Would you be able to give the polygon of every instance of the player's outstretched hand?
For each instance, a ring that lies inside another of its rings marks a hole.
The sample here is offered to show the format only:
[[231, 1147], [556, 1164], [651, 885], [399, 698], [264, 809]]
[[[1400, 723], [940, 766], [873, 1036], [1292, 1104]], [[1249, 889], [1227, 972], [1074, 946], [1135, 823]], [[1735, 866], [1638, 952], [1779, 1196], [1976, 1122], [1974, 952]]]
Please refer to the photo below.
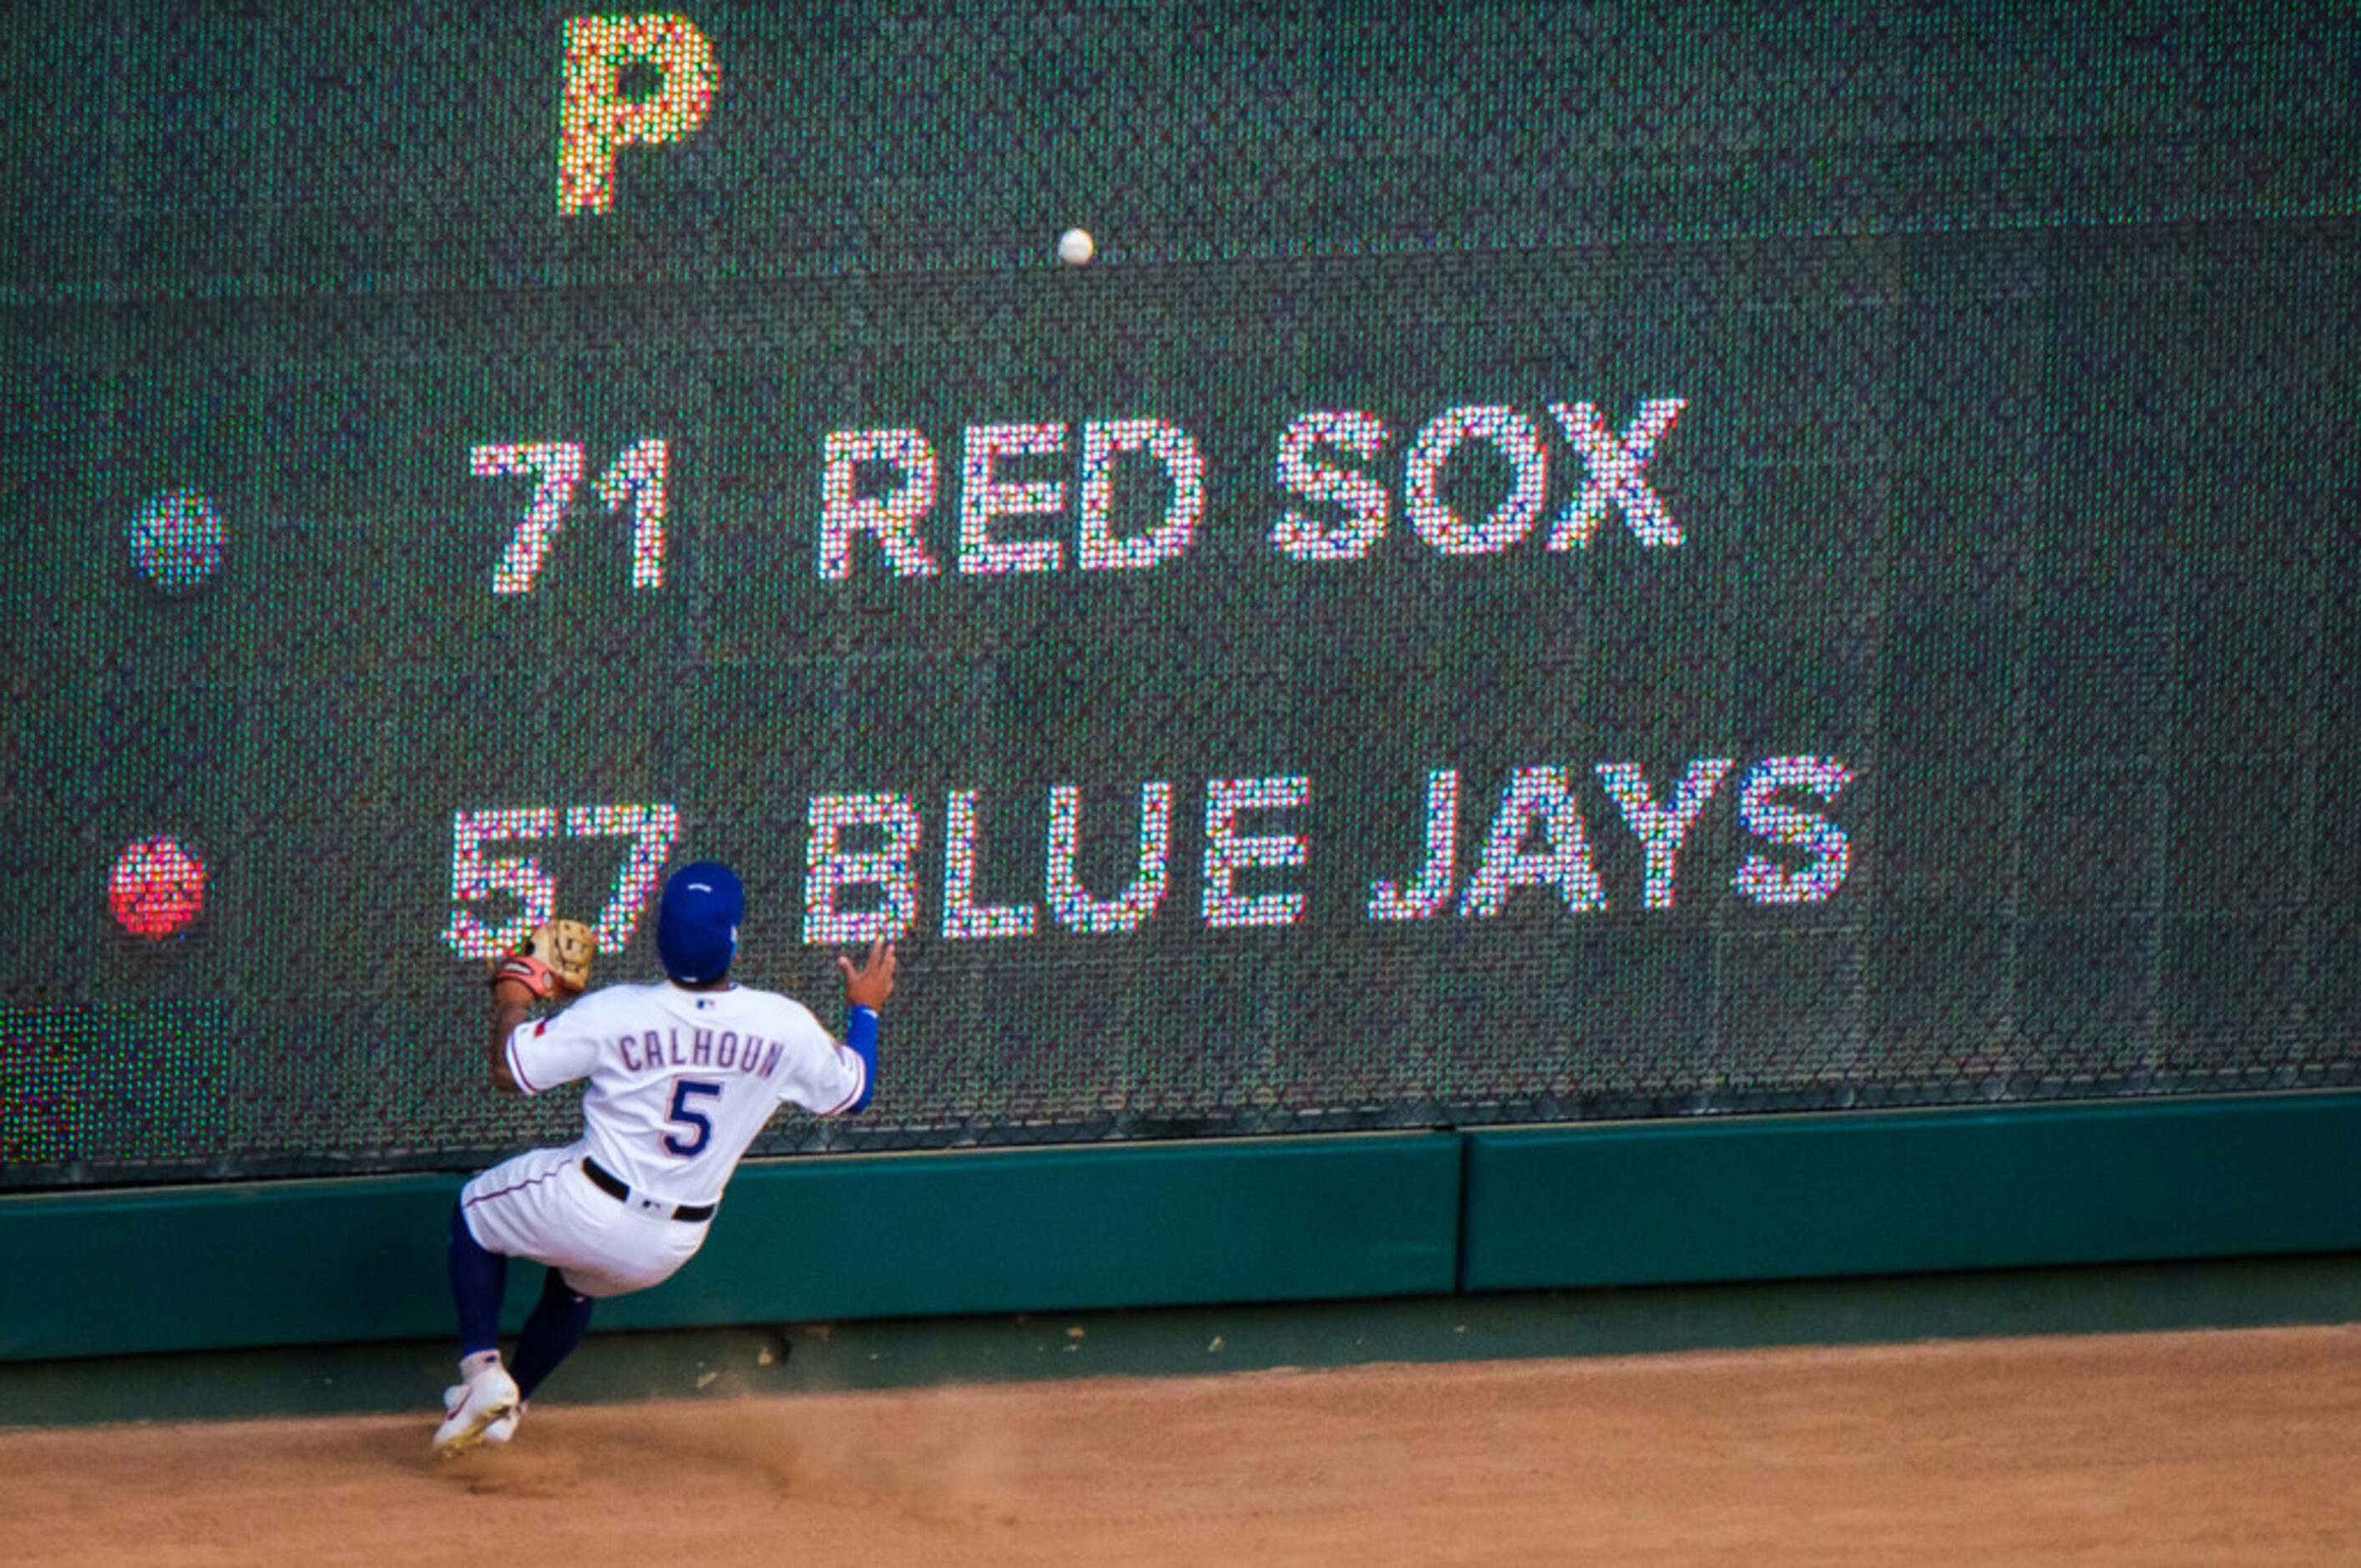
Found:
[[892, 942], [880, 939], [870, 944], [864, 962], [857, 967], [851, 959], [840, 956], [837, 961], [842, 977], [848, 1005], [865, 1006], [878, 1012], [893, 992], [896, 960]]

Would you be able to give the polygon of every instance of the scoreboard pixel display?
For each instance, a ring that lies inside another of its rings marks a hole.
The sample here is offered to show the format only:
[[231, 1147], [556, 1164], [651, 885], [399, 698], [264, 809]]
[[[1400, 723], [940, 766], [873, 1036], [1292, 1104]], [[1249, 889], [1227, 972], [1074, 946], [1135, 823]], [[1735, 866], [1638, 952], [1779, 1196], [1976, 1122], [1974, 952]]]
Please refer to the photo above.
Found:
[[884, 935], [904, 952], [874, 1109], [843, 1124], [783, 1117], [758, 1154], [2294, 1088], [2356, 1079], [2361, 689], [2361, 154], [2352, 93], [2361, 27], [2339, 10], [2126, 22], [2064, 7], [1463, 5], [1380, 13], [1144, 1], [1084, 6], [26, 5], [0, 24], [11, 79], [0, 200], [0, 592], [5, 595], [7, 901], [0, 952], [0, 1180], [9, 1187], [462, 1167], [571, 1126], [571, 1095], [503, 1101], [483, 1086], [481, 961], [553, 915], [598, 929], [600, 980], [654, 978], [652, 900], [668, 866], [725, 859], [750, 892], [739, 975], [836, 1014], [833, 953]]

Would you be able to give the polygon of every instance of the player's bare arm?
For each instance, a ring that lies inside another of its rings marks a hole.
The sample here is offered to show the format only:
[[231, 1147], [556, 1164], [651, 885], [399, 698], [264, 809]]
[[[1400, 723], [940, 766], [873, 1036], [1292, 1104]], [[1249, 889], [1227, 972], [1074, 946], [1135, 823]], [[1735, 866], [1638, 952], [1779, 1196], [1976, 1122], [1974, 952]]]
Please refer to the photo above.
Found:
[[850, 958], [840, 956], [837, 961], [843, 981], [848, 1006], [866, 1007], [878, 1013], [893, 992], [896, 960], [892, 942], [881, 939], [872, 942], [862, 963], [857, 966]]
[[862, 961], [857, 964], [851, 959], [840, 956], [837, 961], [846, 996], [848, 1017], [845, 1036], [839, 1049], [859, 1058], [860, 1074], [858, 1093], [827, 1114], [855, 1114], [869, 1108], [874, 1094], [878, 1069], [879, 1011], [893, 991], [897, 960], [891, 942], [881, 939], [872, 942]]
[[530, 988], [522, 980], [505, 979], [495, 981], [492, 990], [492, 1014], [488, 1049], [488, 1062], [490, 1080], [495, 1088], [504, 1092], [522, 1092], [506, 1061], [506, 1044], [511, 1033], [526, 1020], [534, 996]]

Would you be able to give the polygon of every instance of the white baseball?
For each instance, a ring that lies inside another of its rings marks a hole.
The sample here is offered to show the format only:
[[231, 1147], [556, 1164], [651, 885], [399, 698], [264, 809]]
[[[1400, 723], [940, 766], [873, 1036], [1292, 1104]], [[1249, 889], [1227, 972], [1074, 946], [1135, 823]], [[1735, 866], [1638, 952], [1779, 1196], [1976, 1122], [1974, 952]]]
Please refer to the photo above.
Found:
[[1095, 255], [1095, 243], [1091, 234], [1086, 230], [1078, 227], [1067, 229], [1058, 239], [1057, 251], [1060, 259], [1070, 265], [1080, 266], [1089, 263]]

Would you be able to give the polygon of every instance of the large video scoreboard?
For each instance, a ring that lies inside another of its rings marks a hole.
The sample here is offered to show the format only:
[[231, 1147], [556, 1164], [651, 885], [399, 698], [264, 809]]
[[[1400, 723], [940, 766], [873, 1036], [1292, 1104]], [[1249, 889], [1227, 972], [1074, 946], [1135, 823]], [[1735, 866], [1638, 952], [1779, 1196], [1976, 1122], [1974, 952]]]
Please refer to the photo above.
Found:
[[0, 199], [0, 567], [7, 706], [0, 959], [0, 1182], [6, 1186], [451, 1167], [570, 1126], [570, 1096], [503, 1102], [483, 1086], [481, 960], [553, 914], [598, 928], [601, 979], [653, 979], [653, 894], [668, 865], [723, 858], [750, 888], [740, 975], [836, 1013], [832, 955], [882, 935], [904, 952], [875, 1110], [844, 1124], [783, 1119], [760, 1149], [884, 1148], [2277, 1088], [2353, 1081], [2360, 1027], [2361, 162], [2352, 17], [2097, 17], [2078, 7], [1268, 6], [1139, 3], [1058, 6], [21, 5], [0, 22], [10, 82]]

